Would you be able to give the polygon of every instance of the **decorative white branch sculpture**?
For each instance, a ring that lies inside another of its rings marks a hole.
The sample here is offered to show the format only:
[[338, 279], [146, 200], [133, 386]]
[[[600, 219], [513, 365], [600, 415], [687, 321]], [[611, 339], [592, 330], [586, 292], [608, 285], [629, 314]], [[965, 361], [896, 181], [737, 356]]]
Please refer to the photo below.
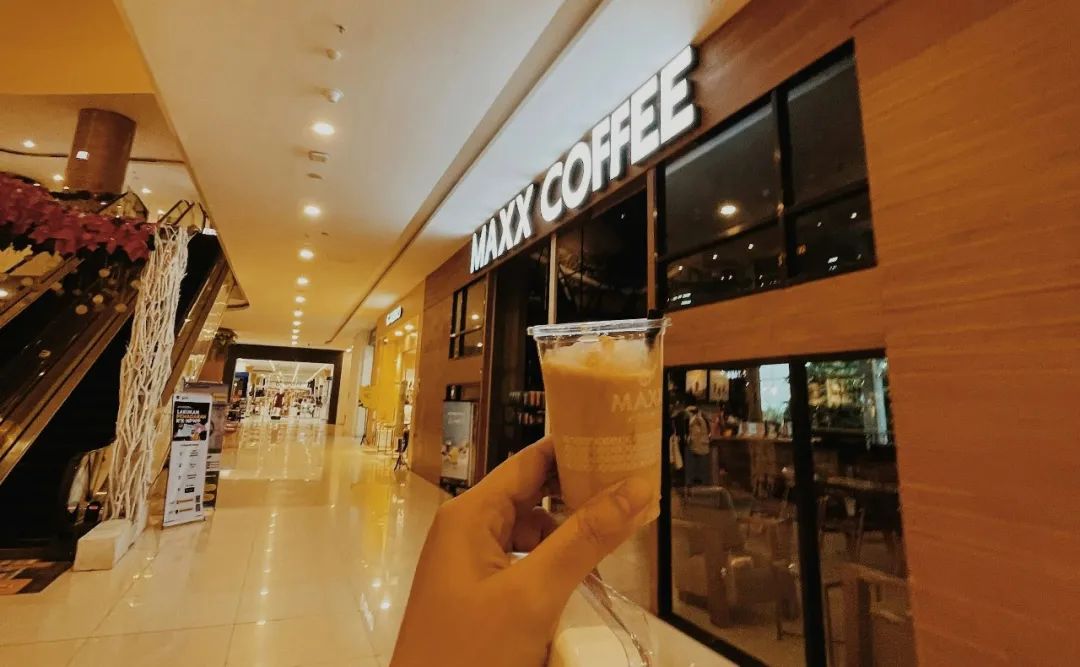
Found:
[[132, 523], [131, 540], [140, 534], [145, 526], [148, 509], [148, 495], [155, 472], [152, 468], [154, 440], [164, 425], [158, 418], [162, 397], [171, 372], [172, 353], [175, 336], [175, 321], [181, 284], [187, 267], [189, 237], [186, 227], [160, 224], [154, 234], [154, 248], [142, 273], [140, 292], [133, 317], [131, 338], [121, 366], [120, 402], [115, 440], [110, 460], [108, 517], [112, 519], [129, 519]]

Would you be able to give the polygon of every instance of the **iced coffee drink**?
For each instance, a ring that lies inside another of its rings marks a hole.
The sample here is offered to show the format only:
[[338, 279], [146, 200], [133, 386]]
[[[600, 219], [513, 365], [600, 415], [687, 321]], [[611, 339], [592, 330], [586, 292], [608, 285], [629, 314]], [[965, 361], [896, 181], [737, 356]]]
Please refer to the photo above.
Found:
[[633, 475], [645, 479], [655, 488], [655, 503], [645, 519], [652, 520], [659, 514], [661, 447], [662, 377], [662, 340], [666, 319], [642, 319], [533, 327], [528, 331], [536, 340], [539, 348], [546, 395], [547, 418], [555, 444], [556, 461], [563, 499], [571, 509], [576, 509], [602, 490]]

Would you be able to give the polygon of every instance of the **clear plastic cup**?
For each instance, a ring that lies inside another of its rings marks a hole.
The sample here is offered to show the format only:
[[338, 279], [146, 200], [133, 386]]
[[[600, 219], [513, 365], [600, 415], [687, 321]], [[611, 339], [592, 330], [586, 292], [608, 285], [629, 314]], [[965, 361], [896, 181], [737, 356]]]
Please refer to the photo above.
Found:
[[641, 517], [646, 523], [659, 515], [662, 412], [663, 334], [669, 322], [666, 318], [656, 318], [537, 326], [527, 329], [538, 345], [544, 381], [547, 419], [555, 445], [556, 460], [563, 499], [571, 509], [576, 509], [604, 489], [627, 478], [636, 476], [646, 480], [655, 489], [653, 506]]

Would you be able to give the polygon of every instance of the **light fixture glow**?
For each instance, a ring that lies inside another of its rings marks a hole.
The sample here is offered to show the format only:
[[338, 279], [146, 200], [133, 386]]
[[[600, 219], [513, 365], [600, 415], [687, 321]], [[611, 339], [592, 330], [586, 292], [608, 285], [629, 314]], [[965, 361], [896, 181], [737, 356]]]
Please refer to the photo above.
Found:
[[474, 313], [471, 315], [471, 319], [475, 321], [479, 320], [480, 318], [478, 314]]
[[857, 212], [852, 212], [850, 215], [850, 219], [854, 220], [855, 219], [857, 218]]
[[317, 121], [310, 127], [315, 133], [321, 136], [332, 136], [335, 132], [335, 128], [330, 123], [323, 121]]
[[10, 295], [9, 291], [3, 288], [0, 288], [0, 299], [6, 298]]
[[54, 182], [62, 182], [64, 181], [64, 177], [60, 174], [55, 174], [51, 177]]
[[141, 193], [144, 194], [151, 194], [152, 190], [149, 188], [145, 186], [141, 188]]
[[295, 320], [292, 322], [293, 326], [299, 326], [301, 323], [301, 321], [299, 320]]
[[730, 203], [726, 203], [721, 205], [719, 209], [719, 214], [724, 217], [732, 217], [739, 211], [736, 205]]
[[303, 207], [303, 213], [307, 216], [313, 218], [320, 216], [322, 212], [321, 208], [319, 206], [312, 204], [308, 204]]
[[298, 328], [293, 328], [292, 330], [292, 334], [294, 335], [298, 335], [300, 333], [300, 329]]
[[83, 161], [88, 160], [89, 156], [88, 151], [84, 150], [78, 150], [75, 155], [75, 159]]
[[753, 243], [749, 243], [748, 246], [748, 250], [753, 250], [755, 246], [754, 245]]
[[296, 281], [298, 286], [304, 286], [308, 285], [310, 281], [309, 280], [306, 276], [299, 276]]
[[315, 254], [311, 249], [307, 248], [302, 248], [299, 252], [299, 257], [304, 260], [310, 260], [314, 258]]
[[410, 324], [406, 324], [404, 327], [405, 331], [410, 332], [414, 330], [415, 329], [414, 325]]
[[297, 295], [295, 298], [295, 302], [298, 303], [303, 303], [307, 300], [306, 299], [305, 297], [301, 295]]
[[23, 147], [30, 149], [35, 148], [36, 144], [33, 140], [28, 138], [22, 142]]
[[293, 312], [293, 316], [298, 318], [303, 316], [303, 311], [301, 310], [294, 310]]
[[399, 331], [395, 331], [395, 336], [400, 337], [404, 335], [402, 331], [398, 330]]

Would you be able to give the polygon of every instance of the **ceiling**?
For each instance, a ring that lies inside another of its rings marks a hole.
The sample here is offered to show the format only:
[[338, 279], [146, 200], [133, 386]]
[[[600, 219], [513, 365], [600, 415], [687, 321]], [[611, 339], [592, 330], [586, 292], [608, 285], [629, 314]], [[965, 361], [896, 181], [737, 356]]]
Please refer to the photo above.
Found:
[[[598, 119], [707, 26], [714, 26], [748, 0], [457, 0], [448, 3], [425, 0], [330, 0], [318, 3], [197, 0], [115, 0], [149, 67], [158, 92], [251, 307], [227, 314], [225, 323], [247, 343], [288, 344], [297, 295], [304, 297], [300, 345], [342, 348], [463, 244], [473, 229], [551, 162]], [[327, 138], [310, 130], [315, 121], [331, 122], [337, 132]], [[333, 105], [321, 94], [326, 87], [341, 89], [344, 99]], [[319, 165], [306, 159], [310, 149], [328, 152], [329, 162]], [[305, 205], [317, 204], [323, 213], [314, 220], [302, 214]], [[315, 251], [311, 262], [297, 257], [303, 246]], [[326, 49], [339, 50], [340, 60], [328, 59]], [[297, 286], [301, 274], [310, 284]]]
[[[48, 95], [0, 94], [0, 148], [24, 153], [59, 154], [66, 157], [49, 157], [37, 155], [20, 155], [0, 150], [0, 171], [8, 171], [33, 178], [53, 190], [59, 190], [64, 183], [53, 181], [53, 175], [63, 175], [77, 122], [78, 113], [81, 108], [100, 108], [118, 112], [136, 121], [132, 157], [183, 161], [184, 155], [153, 94], [139, 94]], [[157, 210], [168, 210], [178, 199], [197, 200], [198, 194], [185, 164], [132, 162], [128, 166], [125, 187], [137, 193], [153, 216]], [[30, 139], [36, 144], [33, 148], [23, 147], [23, 141]]]

